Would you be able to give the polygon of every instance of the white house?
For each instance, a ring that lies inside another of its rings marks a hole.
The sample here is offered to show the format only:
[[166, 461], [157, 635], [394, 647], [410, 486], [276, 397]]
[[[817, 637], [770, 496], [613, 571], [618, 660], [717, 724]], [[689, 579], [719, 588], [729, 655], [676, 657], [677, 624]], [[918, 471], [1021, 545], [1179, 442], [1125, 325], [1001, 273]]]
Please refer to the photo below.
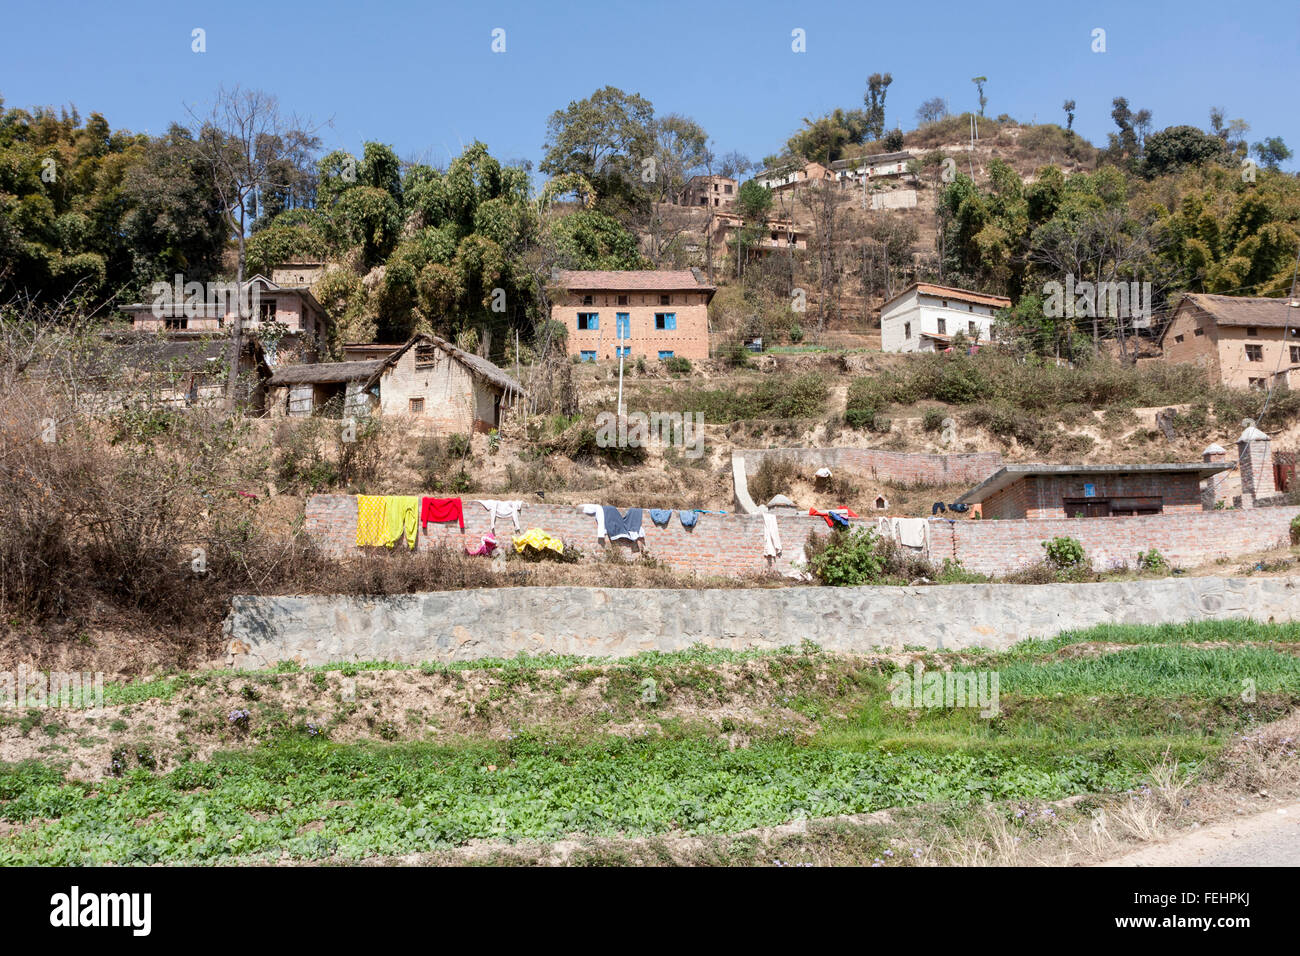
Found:
[[907, 150], [891, 153], [869, 155], [853, 159], [843, 159], [831, 163], [830, 167], [835, 180], [841, 184], [860, 181], [864, 178], [873, 178], [906, 174], [908, 163], [914, 158]]
[[972, 344], [989, 343], [995, 315], [1001, 309], [1011, 307], [1009, 298], [919, 282], [911, 285], [881, 306], [882, 350], [888, 352], [941, 351], [949, 347], [953, 336], [961, 331]]

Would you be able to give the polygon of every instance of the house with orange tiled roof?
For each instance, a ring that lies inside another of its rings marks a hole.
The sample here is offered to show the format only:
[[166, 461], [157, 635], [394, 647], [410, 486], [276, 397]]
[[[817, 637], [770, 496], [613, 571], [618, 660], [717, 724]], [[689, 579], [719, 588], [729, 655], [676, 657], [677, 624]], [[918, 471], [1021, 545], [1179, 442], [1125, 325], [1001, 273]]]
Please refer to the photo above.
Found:
[[997, 312], [1012, 305], [1009, 298], [923, 282], [915, 282], [886, 302], [880, 308], [882, 350], [890, 352], [943, 351], [950, 347], [954, 336], [961, 333], [971, 345], [988, 344], [992, 337], [992, 328]]
[[1265, 388], [1272, 384], [1293, 387], [1300, 383], [1300, 302], [1293, 303], [1289, 298], [1259, 297], [1240, 297], [1193, 293], [1183, 296], [1159, 339], [1162, 362], [1200, 364], [1212, 383], [1241, 388]]
[[709, 355], [709, 333], [707, 307], [716, 290], [697, 269], [682, 270], [559, 271], [553, 279], [552, 319], [565, 326], [568, 353], [585, 361], [623, 357], [665, 360], [669, 358], [707, 359]]

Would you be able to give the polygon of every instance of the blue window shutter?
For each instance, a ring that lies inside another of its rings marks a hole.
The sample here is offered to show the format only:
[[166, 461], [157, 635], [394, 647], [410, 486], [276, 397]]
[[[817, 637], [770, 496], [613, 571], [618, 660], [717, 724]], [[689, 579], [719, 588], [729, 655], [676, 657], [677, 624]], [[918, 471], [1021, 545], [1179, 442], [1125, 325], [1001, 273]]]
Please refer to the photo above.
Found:
[[589, 329], [596, 330], [599, 328], [599, 313], [589, 313]]
[[674, 330], [676, 329], [676, 313], [668, 313], [667, 318], [667, 328]]

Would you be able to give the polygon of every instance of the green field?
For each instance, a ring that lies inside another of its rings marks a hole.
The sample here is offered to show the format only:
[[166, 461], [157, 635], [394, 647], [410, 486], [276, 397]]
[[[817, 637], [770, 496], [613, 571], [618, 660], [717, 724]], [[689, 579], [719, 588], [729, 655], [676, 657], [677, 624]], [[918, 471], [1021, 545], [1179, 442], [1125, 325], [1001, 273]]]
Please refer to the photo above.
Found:
[[[1120, 792], [1143, 784], [1154, 764], [1176, 758], [1180, 774], [1212, 774], [1215, 756], [1238, 734], [1286, 714], [1300, 699], [1300, 627], [1225, 621], [1161, 628], [1107, 627], [1018, 646], [1004, 653], [929, 654], [925, 667], [998, 672], [1001, 713], [986, 719], [974, 708], [897, 708], [889, 700], [897, 660], [839, 658], [806, 646], [763, 655], [705, 651], [604, 662], [553, 658], [409, 669], [388, 665], [346, 669], [395, 680], [406, 672], [449, 679], [468, 671], [491, 676], [502, 700], [524, 689], [556, 703], [499, 735], [405, 733], [396, 739], [332, 740], [330, 727], [305, 727], [294, 714], [250, 703], [255, 733], [205, 760], [180, 757], [158, 770], [134, 762], [122, 774], [91, 781], [67, 780], [56, 753], [0, 768], [0, 863], [234, 863], [264, 860], [345, 861], [446, 849], [474, 839], [553, 840], [572, 833], [596, 837], [732, 833], [789, 821], [927, 804], [957, 808], [992, 802], [1057, 799], [1074, 794]], [[296, 672], [181, 676], [108, 688], [108, 700], [128, 714], [144, 702], [251, 686], [270, 689]], [[576, 725], [564, 718], [562, 702], [599, 678], [603, 708]], [[666, 700], [690, 696], [690, 717], [647, 706], [640, 697], [649, 678]]]

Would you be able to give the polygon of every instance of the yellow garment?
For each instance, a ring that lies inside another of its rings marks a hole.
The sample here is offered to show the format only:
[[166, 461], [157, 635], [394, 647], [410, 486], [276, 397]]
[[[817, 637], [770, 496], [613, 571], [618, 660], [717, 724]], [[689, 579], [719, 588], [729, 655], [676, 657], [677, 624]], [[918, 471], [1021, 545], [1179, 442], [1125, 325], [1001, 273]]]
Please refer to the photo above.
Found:
[[359, 547], [385, 545], [385, 497], [358, 495], [357, 500], [358, 511], [355, 543]]
[[562, 540], [538, 528], [532, 528], [523, 534], [512, 539], [517, 552], [522, 553], [525, 547], [532, 547], [538, 550], [549, 549], [561, 554], [565, 551]]
[[419, 500], [417, 496], [387, 496], [384, 500], [385, 504], [384, 517], [385, 528], [384, 544], [391, 549], [404, 535], [409, 549], [414, 550], [416, 542]]

